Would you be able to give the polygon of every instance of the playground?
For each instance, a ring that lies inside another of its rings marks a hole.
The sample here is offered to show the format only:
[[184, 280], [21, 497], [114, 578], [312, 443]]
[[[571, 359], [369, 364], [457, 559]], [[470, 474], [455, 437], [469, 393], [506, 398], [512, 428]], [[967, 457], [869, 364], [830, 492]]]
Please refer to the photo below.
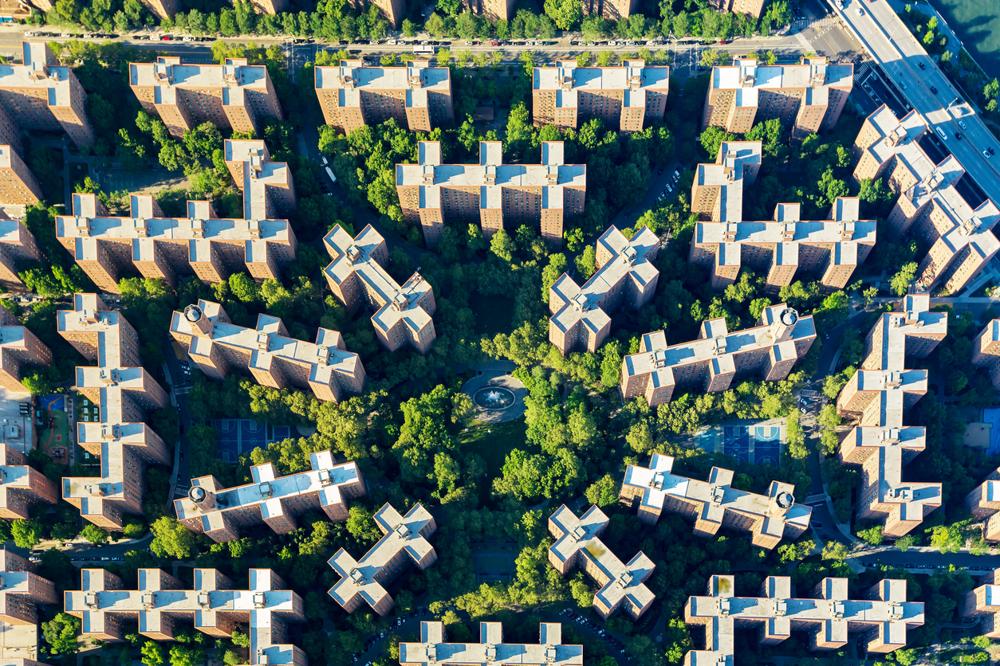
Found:
[[70, 464], [70, 456], [74, 442], [71, 436], [71, 421], [69, 413], [73, 400], [68, 396], [60, 394], [39, 397], [37, 404], [37, 422], [39, 429], [39, 446], [46, 455], [57, 464], [66, 466]]

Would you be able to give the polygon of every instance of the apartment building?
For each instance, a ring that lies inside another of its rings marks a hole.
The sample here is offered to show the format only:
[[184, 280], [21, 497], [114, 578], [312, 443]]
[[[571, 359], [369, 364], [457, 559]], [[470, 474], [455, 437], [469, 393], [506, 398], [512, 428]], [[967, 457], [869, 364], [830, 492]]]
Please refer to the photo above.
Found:
[[[173, 285], [178, 276], [192, 273], [205, 282], [221, 282], [234, 272], [245, 270], [256, 279], [278, 278], [282, 268], [294, 259], [297, 240], [287, 219], [268, 219], [256, 202], [243, 208], [252, 215], [248, 218], [217, 218], [209, 201], [187, 201], [186, 217], [165, 217], [153, 196], [136, 194], [130, 196], [130, 214], [126, 216], [110, 216], [93, 194], [77, 193], [72, 196], [72, 214], [56, 216], [56, 236], [84, 271], [102, 291], [118, 293], [118, 280], [137, 272], [144, 277], [164, 280]], [[255, 187], [245, 192], [245, 201], [257, 191]]]
[[479, 642], [452, 643], [446, 641], [445, 625], [441, 622], [420, 621], [420, 643], [399, 643], [399, 661], [402, 666], [437, 666], [443, 664], [488, 664], [536, 666], [583, 666], [583, 646], [563, 644], [561, 623], [540, 623], [538, 643], [511, 643], [504, 640], [502, 622], [480, 622]]
[[348, 0], [348, 5], [360, 12], [364, 11], [370, 6], [374, 6], [379, 10], [394, 29], [398, 29], [407, 12], [407, 0]]
[[20, 21], [31, 17], [33, 7], [31, 3], [26, 0], [0, 0], [0, 18], [10, 19]]
[[37, 666], [39, 640], [38, 633], [40, 620], [36, 607], [41, 604], [57, 604], [58, 600], [54, 583], [31, 572], [32, 565], [24, 558], [4, 548], [0, 551], [0, 630], [4, 636], [0, 644], [0, 662], [13, 666]]
[[154, 16], [161, 20], [171, 18], [181, 9], [182, 3], [178, 0], [139, 0]]
[[[0, 64], [0, 112], [4, 117], [0, 122], [0, 136], [11, 133], [11, 128], [26, 131], [65, 132], [78, 148], [90, 147], [94, 140], [94, 134], [86, 113], [86, 94], [71, 68], [59, 65], [45, 42], [23, 42], [21, 46], [22, 63]], [[2, 137], [0, 143], [11, 143], [10, 137]]]
[[655, 565], [644, 553], [638, 552], [628, 563], [624, 563], [599, 538], [609, 524], [609, 518], [594, 504], [580, 518], [565, 505], [561, 505], [548, 519], [548, 528], [555, 541], [548, 551], [549, 562], [563, 577], [579, 567], [600, 587], [595, 594], [593, 604], [596, 612], [606, 619], [621, 608], [634, 620], [638, 620], [649, 608], [656, 597], [643, 582], [652, 574]]
[[[717, 126], [734, 133], [747, 133], [757, 121], [777, 118], [792, 128], [793, 136], [800, 137], [831, 128], [837, 123], [853, 86], [853, 63], [835, 64], [820, 56], [803, 57], [801, 64], [773, 65], [759, 64], [754, 58], [735, 58], [733, 64], [713, 67], [707, 92], [702, 122], [703, 127]], [[746, 4], [756, 4], [761, 0], [747, 0]]]
[[637, 310], [650, 301], [654, 294], [660, 273], [652, 263], [660, 246], [659, 238], [649, 229], [644, 227], [629, 240], [617, 227], [611, 226], [598, 239], [595, 246], [597, 271], [580, 287], [567, 273], [563, 273], [551, 286], [549, 292], [549, 340], [564, 355], [576, 349], [583, 349], [593, 354], [610, 333], [611, 313], [623, 304]]
[[963, 602], [962, 612], [964, 617], [979, 620], [984, 634], [987, 638], [994, 639], [1000, 638], [1000, 569], [996, 569], [985, 577], [981, 585], [968, 592]]
[[265, 314], [258, 315], [257, 326], [253, 329], [232, 324], [224, 308], [218, 303], [200, 299], [198, 304], [173, 313], [170, 328], [171, 336], [185, 349], [190, 360], [213, 379], [224, 379], [232, 369], [247, 370], [258, 384], [274, 388], [296, 388], [311, 391], [318, 400], [338, 401], [353, 393], [361, 393], [365, 380], [365, 369], [358, 355], [344, 349], [343, 337], [338, 331], [318, 328], [315, 344], [289, 337], [281, 319]]
[[[0, 205], [26, 206], [39, 202], [44, 196], [34, 175], [23, 161], [16, 146], [20, 144], [2, 143], [10, 139], [4, 136], [0, 126]], [[0, 116], [4, 114], [0, 105]], [[0, 123], [4, 120], [0, 117]]]
[[648, 524], [655, 524], [664, 511], [678, 513], [695, 519], [694, 532], [700, 536], [715, 536], [722, 526], [735, 530], [750, 531], [754, 545], [772, 550], [785, 537], [795, 539], [809, 527], [812, 507], [795, 502], [793, 484], [771, 481], [767, 495], [732, 488], [734, 471], [714, 466], [710, 471], [708, 482], [673, 474], [674, 457], [654, 452], [649, 467], [629, 465], [626, 470], [620, 493], [621, 502], [637, 509], [640, 520]]
[[45, 344], [40, 341], [35, 334], [19, 324], [16, 318], [6, 310], [0, 308], [0, 387], [17, 395], [31, 392], [20, 382], [30, 368], [50, 365], [52, 361], [52, 354]]
[[306, 655], [300, 648], [285, 643], [285, 624], [304, 620], [303, 601], [295, 591], [288, 589], [280, 578], [270, 569], [250, 569], [248, 589], [235, 589], [230, 580], [216, 569], [194, 568], [193, 573], [193, 588], [186, 589], [181, 581], [159, 569], [138, 569], [136, 589], [127, 590], [116, 575], [104, 569], [85, 568], [80, 570], [81, 590], [67, 590], [64, 594], [64, 611], [82, 620], [82, 637], [105, 641], [119, 641], [125, 638], [126, 629], [137, 623], [139, 634], [156, 641], [171, 641], [190, 621], [198, 631], [215, 638], [230, 637], [236, 629], [246, 630], [250, 640], [249, 665], [287, 664], [291, 666], [306, 666]]
[[[41, 255], [34, 237], [24, 224], [18, 220], [11, 219], [0, 209], [0, 287], [9, 290], [16, 290], [23, 289], [23, 285], [17, 273], [26, 263], [40, 261]], [[0, 193], [0, 204], [4, 201]], [[0, 154], [4, 149], [0, 147]]]
[[781, 303], [763, 309], [760, 326], [730, 333], [725, 318], [704, 320], [698, 339], [668, 346], [664, 330], [642, 335], [639, 352], [624, 357], [622, 367], [621, 392], [625, 401], [642, 395], [651, 408], [670, 401], [676, 389], [693, 387], [703, 391], [714, 392], [727, 390], [737, 378], [755, 374], [767, 381], [777, 381], [786, 378], [797, 361], [806, 355], [817, 336], [812, 316], [800, 317], [796, 311]]
[[973, 519], [983, 522], [983, 539], [992, 542], [1000, 542], [1000, 468], [993, 472], [978, 486], [967, 495], [966, 502]]
[[845, 288], [855, 270], [868, 256], [876, 241], [876, 221], [860, 219], [860, 205], [858, 197], [837, 197], [826, 220], [806, 221], [801, 219], [801, 205], [797, 203], [778, 203], [772, 220], [750, 221], [744, 219], [742, 205], [744, 193], [755, 181], [761, 162], [761, 143], [754, 141], [722, 142], [715, 163], [698, 163], [692, 186], [692, 210], [709, 219], [696, 224], [689, 255], [689, 260], [710, 270], [713, 288], [720, 289], [735, 281], [742, 267], [747, 266], [765, 273], [767, 285], [776, 289], [791, 284], [799, 270], [820, 276], [823, 285], [836, 289]]
[[516, 0], [464, 0], [463, 5], [471, 12], [493, 21], [508, 21], [514, 18], [514, 8], [516, 4]]
[[889, 186], [899, 197], [887, 220], [889, 230], [898, 237], [908, 237], [916, 241], [926, 253], [918, 268], [916, 284], [922, 290], [958, 293], [1000, 252], [1000, 243], [993, 231], [1000, 219], [1000, 210], [992, 199], [987, 199], [974, 206], [966, 201], [955, 185], [966, 172], [953, 154], [936, 163], [919, 142], [930, 130], [925, 120], [914, 111], [900, 119], [884, 104], [868, 117], [860, 130], [854, 147], [859, 159], [853, 177], [858, 181], [884, 176]]
[[844, 463], [862, 466], [862, 482], [856, 517], [861, 520], [885, 520], [883, 535], [892, 538], [903, 536], [919, 525], [926, 515], [942, 504], [941, 483], [907, 482], [902, 481], [902, 466], [925, 449], [926, 443], [925, 427], [905, 425], [904, 411], [912, 406], [927, 392], [928, 374], [926, 370], [907, 369], [906, 358], [925, 358], [947, 334], [948, 313], [930, 311], [930, 297], [926, 294], [911, 294], [903, 299], [901, 311], [882, 314], [868, 335], [866, 355], [860, 368], [844, 387], [837, 400], [838, 413], [851, 416], [856, 424], [841, 443], [840, 456]]
[[5, 444], [0, 444], [0, 518], [5, 520], [28, 519], [30, 505], [40, 502], [54, 505], [59, 501], [55, 484], [34, 468], [29, 466], [25, 455]]
[[437, 310], [432, 287], [420, 274], [414, 272], [401, 287], [385, 268], [389, 260], [385, 239], [369, 224], [354, 238], [339, 225], [335, 225], [323, 240], [332, 261], [324, 270], [328, 286], [341, 303], [353, 310], [362, 303], [375, 311], [371, 319], [377, 338], [390, 352], [410, 344], [421, 353], [426, 354], [436, 336], [432, 315]]
[[811, 646], [818, 650], [832, 650], [846, 646], [851, 631], [860, 631], [871, 635], [865, 647], [869, 653], [888, 653], [906, 646], [907, 631], [924, 625], [924, 603], [907, 601], [906, 580], [884, 579], [870, 589], [866, 599], [850, 599], [848, 593], [848, 579], [827, 577], [820, 581], [815, 592], [816, 598], [794, 598], [790, 577], [767, 576], [757, 597], [740, 597], [735, 594], [735, 575], [714, 575], [710, 578], [706, 596], [690, 596], [685, 606], [685, 624], [705, 627], [706, 650], [691, 650], [685, 657], [685, 666], [731, 666], [736, 663], [735, 630], [752, 627], [761, 629], [760, 644], [775, 645], [789, 638], [792, 631], [809, 631], [812, 635]]
[[285, 11], [288, 9], [289, 4], [287, 0], [252, 0], [251, 5], [256, 11], [257, 13], [275, 15]]
[[666, 66], [647, 66], [642, 59], [630, 59], [619, 66], [603, 67], [579, 67], [573, 60], [559, 61], [554, 66], [534, 67], [532, 81], [532, 102], [533, 120], [536, 125], [549, 125], [578, 128], [581, 122], [597, 117], [612, 127], [629, 132], [640, 131], [649, 123], [663, 120], [669, 87], [670, 68]]
[[228, 58], [221, 64], [204, 64], [184, 63], [180, 57], [160, 55], [153, 62], [129, 64], [129, 80], [131, 89], [144, 109], [150, 114], [159, 116], [173, 136], [182, 136], [184, 132], [206, 121], [222, 128], [231, 128], [233, 132], [254, 132], [260, 137], [265, 122], [270, 119], [281, 119], [283, 114], [265, 65], [249, 65], [245, 58]]
[[418, 164], [396, 164], [396, 187], [404, 219], [420, 223], [426, 243], [435, 244], [445, 223], [479, 223], [486, 237], [505, 227], [511, 230], [522, 224], [539, 225], [541, 236], [550, 241], [561, 242], [565, 221], [583, 213], [586, 193], [586, 164], [566, 165], [564, 158], [564, 145], [562, 141], [541, 142], [541, 164], [502, 164], [502, 142], [480, 141], [479, 164], [442, 164], [440, 142], [426, 141], [418, 144]]
[[224, 159], [234, 181], [243, 194], [243, 218], [248, 219], [265, 219], [275, 217], [287, 217], [295, 211], [297, 199], [292, 174], [286, 162], [273, 161], [264, 141], [255, 139], [247, 140], [227, 139], [224, 143]]
[[636, 12], [639, 6], [639, 0], [583, 0], [583, 12], [584, 16], [596, 16], [613, 21], [627, 18], [631, 15]]
[[973, 365], [986, 371], [989, 375], [994, 386], [1000, 391], [1000, 318], [990, 320], [975, 339], [972, 361]]
[[138, 334], [120, 312], [109, 310], [97, 294], [74, 294], [74, 309], [57, 311], [58, 331], [80, 354], [97, 366], [77, 366], [74, 389], [99, 407], [99, 421], [77, 423], [77, 443], [90, 454], [100, 459], [99, 477], [62, 477], [62, 498], [79, 509], [82, 517], [100, 527], [111, 530], [122, 530], [124, 514], [141, 514], [144, 487], [143, 470], [147, 463], [168, 464], [169, 449], [162, 439], [143, 422], [143, 413], [168, 406], [168, 397], [165, 391], [141, 365]]
[[745, 14], [753, 17], [759, 19], [763, 9], [764, 4], [764, 0], [709, 0], [709, 6], [720, 11], [724, 12]]
[[297, 527], [295, 516], [309, 510], [320, 509], [331, 521], [346, 521], [348, 514], [347, 500], [362, 496], [366, 493], [365, 483], [355, 462], [335, 464], [330, 450], [310, 453], [310, 470], [279, 477], [271, 463], [251, 466], [251, 483], [231, 488], [221, 488], [216, 478], [210, 475], [193, 479], [187, 497], [173, 500], [178, 521], [190, 530], [201, 533], [220, 543], [238, 539], [242, 530], [263, 523], [279, 534], [289, 533]]
[[385, 586], [402, 572], [407, 562], [412, 561], [419, 570], [425, 570], [437, 560], [437, 554], [428, 539], [436, 530], [436, 524], [432, 515], [418, 502], [404, 516], [387, 502], [374, 515], [375, 523], [384, 535], [360, 560], [356, 560], [342, 547], [328, 561], [328, 565], [340, 576], [340, 580], [328, 590], [329, 596], [348, 613], [352, 613], [366, 603], [379, 615], [385, 616], [395, 603]]
[[397, 67], [364, 66], [361, 60], [342, 60], [339, 65], [315, 67], [314, 77], [315, 89], [326, 123], [339, 129], [346, 134], [365, 126], [378, 124], [393, 117], [400, 126], [413, 131], [430, 131], [434, 128], [453, 124], [454, 118], [450, 70], [446, 67], [432, 67], [426, 60], [414, 60]]

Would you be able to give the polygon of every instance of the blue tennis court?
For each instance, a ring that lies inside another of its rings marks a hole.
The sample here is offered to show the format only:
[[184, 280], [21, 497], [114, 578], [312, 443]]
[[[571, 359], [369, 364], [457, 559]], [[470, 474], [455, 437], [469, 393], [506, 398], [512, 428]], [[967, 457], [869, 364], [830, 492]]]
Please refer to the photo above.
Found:
[[784, 424], [733, 424], [722, 427], [723, 433], [722, 452], [741, 463], [750, 464], [763, 464], [776, 466], [780, 464], [781, 447], [784, 441]]
[[218, 450], [223, 461], [229, 463], [236, 463], [241, 455], [246, 455], [256, 447], [264, 447], [270, 443], [283, 440], [292, 437], [292, 428], [288, 426], [276, 426], [249, 419], [218, 419], [212, 422], [217, 434]]
[[1000, 408], [985, 408], [983, 411], [983, 422], [990, 424], [990, 440], [988, 448], [988, 455], [995, 455], [1000, 454]]

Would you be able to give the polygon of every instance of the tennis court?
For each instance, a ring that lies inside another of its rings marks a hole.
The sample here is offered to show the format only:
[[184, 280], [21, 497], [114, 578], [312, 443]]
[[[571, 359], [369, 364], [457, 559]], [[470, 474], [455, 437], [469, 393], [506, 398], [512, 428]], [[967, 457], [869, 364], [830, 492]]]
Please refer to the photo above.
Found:
[[723, 441], [722, 452], [726, 455], [734, 458], [741, 463], [778, 466], [780, 462], [781, 447], [785, 439], [785, 427], [783, 423], [774, 423], [754, 424], [733, 424], [723, 426]]
[[1000, 408], [996, 407], [992, 408], [985, 408], [983, 411], [983, 422], [990, 424], [990, 439], [987, 453], [992, 456], [1000, 453]]
[[516, 573], [514, 563], [518, 553], [514, 543], [499, 543], [476, 545], [473, 550], [473, 565], [478, 583], [510, 582]]
[[257, 447], [264, 447], [270, 443], [283, 440], [292, 437], [292, 428], [288, 426], [278, 426], [262, 423], [249, 419], [219, 419], [212, 422], [217, 434], [218, 450], [223, 461], [229, 463], [237, 463], [240, 456], [245, 455]]

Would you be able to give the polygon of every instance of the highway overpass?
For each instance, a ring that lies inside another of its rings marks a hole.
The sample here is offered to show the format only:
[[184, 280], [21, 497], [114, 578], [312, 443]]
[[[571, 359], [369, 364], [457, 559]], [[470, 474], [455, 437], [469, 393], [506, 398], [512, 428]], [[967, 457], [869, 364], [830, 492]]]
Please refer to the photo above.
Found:
[[[828, 0], [835, 12], [894, 84], [913, 109], [924, 116], [938, 140], [957, 158], [971, 179], [995, 202], [1000, 203], [1000, 141], [992, 134], [972, 107], [940, 69], [885, 0], [846, 0], [841, 7], [837, 0]], [[988, 157], [984, 152], [990, 149], [994, 154]]]

